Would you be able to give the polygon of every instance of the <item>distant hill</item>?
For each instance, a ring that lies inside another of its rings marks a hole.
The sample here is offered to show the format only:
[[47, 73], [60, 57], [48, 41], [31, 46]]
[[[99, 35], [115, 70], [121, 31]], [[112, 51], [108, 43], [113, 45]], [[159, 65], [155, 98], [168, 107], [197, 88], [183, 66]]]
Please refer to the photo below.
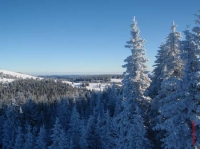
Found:
[[26, 74], [21, 73], [19, 72], [15, 72], [11, 71], [3, 70], [0, 69], [0, 82], [6, 83], [7, 82], [11, 82], [15, 80], [22, 79], [42, 79], [39, 77], [33, 76]]
[[51, 79], [55, 81], [59, 80], [63, 82], [62, 83], [68, 84], [73, 87], [80, 88], [85, 88], [89, 90], [92, 90], [101, 91], [110, 86], [114, 83], [119, 85], [120, 87], [121, 85], [122, 75], [58, 75], [46, 76], [42, 76], [38, 77], [18, 72], [9, 71], [0, 69], [0, 82], [5, 83], [13, 82], [13, 81], [21, 79], [40, 79], [38, 80], [45, 79]]

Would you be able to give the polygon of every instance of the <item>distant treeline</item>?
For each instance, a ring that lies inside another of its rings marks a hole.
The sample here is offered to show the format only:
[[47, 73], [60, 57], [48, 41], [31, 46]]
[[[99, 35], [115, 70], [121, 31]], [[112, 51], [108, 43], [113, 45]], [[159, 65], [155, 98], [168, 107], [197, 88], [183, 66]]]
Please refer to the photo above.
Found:
[[116, 74], [106, 74], [102, 75], [58, 75], [44, 76], [40, 76], [45, 78], [60, 79], [66, 79], [72, 82], [98, 82], [96, 81], [103, 82], [108, 82], [115, 78], [116, 79], [122, 79], [122, 75]]

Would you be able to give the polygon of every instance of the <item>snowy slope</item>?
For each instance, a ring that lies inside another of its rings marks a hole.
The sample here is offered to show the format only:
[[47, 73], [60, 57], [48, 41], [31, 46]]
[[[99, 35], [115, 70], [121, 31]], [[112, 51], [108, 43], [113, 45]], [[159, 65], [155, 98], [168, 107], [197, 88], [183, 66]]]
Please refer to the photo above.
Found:
[[107, 87], [111, 85], [110, 83], [89, 83], [89, 86], [86, 86], [87, 89], [90, 90], [102, 91], [107, 88]]
[[[111, 80], [111, 82], [105, 83], [89, 83], [88, 82], [89, 86], [84, 87], [89, 90], [103, 91], [105, 89], [109, 86], [110, 86], [114, 83], [121, 83], [121, 79], [115, 79]], [[80, 88], [82, 83], [73, 83], [69, 81], [62, 81], [62, 82], [73, 86], [74, 87]], [[119, 86], [121, 86], [120, 84]]]
[[[5, 70], [1, 70], [0, 68], [0, 82], [7, 83], [11, 82], [18, 79], [43, 79], [38, 77], [37, 77], [21, 73], [17, 72], [9, 71]], [[120, 83], [121, 81], [121, 79], [111, 79], [111, 81], [107, 83], [87, 83], [90, 85], [85, 87], [86, 88], [89, 90], [103, 91], [103, 90], [109, 86], [110, 86], [114, 83]], [[82, 83], [73, 83], [69, 81], [62, 81], [62, 82], [73, 86], [74, 87], [80, 88], [82, 85]]]
[[7, 82], [8, 83], [14, 81], [14, 79], [4, 78], [0, 78], [0, 82], [6, 83]]
[[122, 79], [111, 79], [111, 82], [116, 83], [121, 83], [122, 81]]
[[[93, 90], [102, 91], [110, 84], [104, 83], [87, 83], [90, 85], [85, 87], [86, 88], [89, 90]], [[72, 87], [77, 87], [77, 88], [81, 87], [81, 84], [83, 83], [73, 83], [69, 81], [63, 81], [61, 82], [74, 86]]]
[[33, 76], [25, 74], [19, 73], [20, 72], [15, 72], [4, 70], [0, 70], [0, 82], [11, 82], [17, 79], [38, 79], [36, 78], [40, 79], [42, 79], [34, 76]]
[[[89, 86], [84, 87], [89, 90], [103, 91], [107, 86], [111, 85], [112, 84], [104, 83], [89, 83]], [[73, 83], [69, 81], [62, 81], [62, 82], [73, 86], [74, 87], [80, 88], [82, 83]]]
[[[0, 82], [7, 83], [11, 82], [18, 79], [43, 79], [38, 77], [37, 77], [21, 73], [17, 72], [9, 71], [5, 70], [1, 70], [0, 68]], [[89, 90], [103, 91], [106, 87], [111, 86], [114, 82], [116, 83], [121, 82], [121, 79], [111, 79], [111, 82], [107, 83], [89, 83], [89, 86], [84, 87], [87, 88]], [[82, 83], [73, 83], [69, 81], [62, 81], [62, 82], [73, 86], [74, 87], [80, 88], [82, 85]]]

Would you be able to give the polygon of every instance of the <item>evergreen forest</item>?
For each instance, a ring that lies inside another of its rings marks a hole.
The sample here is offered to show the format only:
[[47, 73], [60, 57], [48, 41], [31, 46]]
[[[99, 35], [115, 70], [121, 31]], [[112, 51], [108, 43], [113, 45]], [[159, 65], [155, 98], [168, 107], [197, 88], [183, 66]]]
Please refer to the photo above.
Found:
[[196, 13], [195, 27], [187, 27], [182, 33], [177, 31], [177, 25], [173, 21], [168, 35], [166, 35], [166, 40], [161, 43], [157, 52], [154, 68], [152, 72], [148, 72], [145, 50], [151, 50], [144, 48], [145, 40], [140, 37], [140, 31], [135, 16], [131, 25], [130, 39], [126, 42], [125, 47], [130, 50], [130, 55], [125, 58], [123, 67], [125, 68], [122, 80], [122, 86], [114, 84], [102, 91], [96, 91], [73, 87], [58, 80], [50, 79], [22, 79], [7, 83], [0, 83], [0, 148], [5, 149], [192, 149], [200, 147], [200, 52], [200, 13]]

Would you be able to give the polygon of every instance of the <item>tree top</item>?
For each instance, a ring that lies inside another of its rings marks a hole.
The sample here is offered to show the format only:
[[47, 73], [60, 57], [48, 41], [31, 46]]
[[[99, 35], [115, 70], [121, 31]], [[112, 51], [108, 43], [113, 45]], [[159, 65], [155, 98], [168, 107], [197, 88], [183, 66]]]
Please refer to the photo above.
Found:
[[171, 28], [171, 32], [174, 32], [172, 33], [176, 32], [176, 30], [177, 24], [176, 26], [175, 21], [173, 21], [172, 24]]

